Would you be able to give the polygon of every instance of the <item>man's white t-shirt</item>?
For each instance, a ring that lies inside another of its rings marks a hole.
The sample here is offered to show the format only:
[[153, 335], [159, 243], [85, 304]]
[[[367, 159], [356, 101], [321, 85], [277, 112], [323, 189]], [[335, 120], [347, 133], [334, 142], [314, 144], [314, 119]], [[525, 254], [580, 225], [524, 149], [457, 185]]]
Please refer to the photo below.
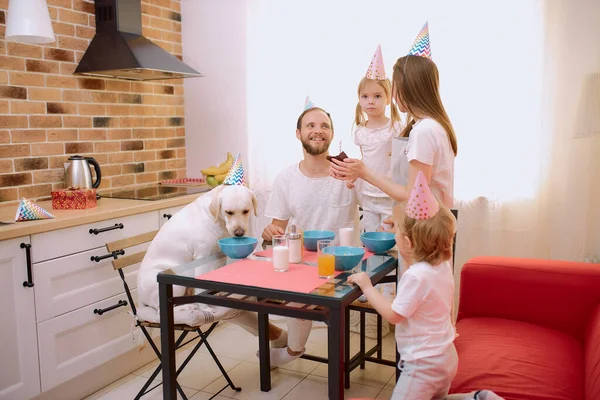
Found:
[[451, 320], [451, 314], [454, 295], [454, 280], [449, 260], [445, 261], [435, 267], [425, 262], [419, 262], [412, 265], [402, 276], [397, 288], [397, 295], [392, 304], [392, 309], [407, 319], [396, 325], [395, 332], [397, 347], [402, 359], [406, 361], [413, 361], [417, 359], [443, 354], [455, 339], [455, 330]]
[[318, 178], [311, 178], [306, 176], [300, 171], [299, 162], [284, 169], [277, 177], [274, 182], [265, 212], [265, 217], [281, 220], [289, 220], [288, 225], [294, 224], [299, 226], [302, 230], [334, 230], [343, 226], [346, 222], [353, 221], [357, 210], [357, 205], [353, 190], [346, 188], [345, 181], [337, 180], [330, 176]]
[[455, 156], [446, 132], [444, 128], [436, 121], [430, 118], [426, 118], [418, 121], [413, 125], [405, 151], [409, 162], [415, 160], [433, 167], [432, 172], [430, 186], [434, 194], [438, 199], [442, 203], [448, 208], [452, 208], [454, 201], [453, 195], [454, 179], [454, 164]]

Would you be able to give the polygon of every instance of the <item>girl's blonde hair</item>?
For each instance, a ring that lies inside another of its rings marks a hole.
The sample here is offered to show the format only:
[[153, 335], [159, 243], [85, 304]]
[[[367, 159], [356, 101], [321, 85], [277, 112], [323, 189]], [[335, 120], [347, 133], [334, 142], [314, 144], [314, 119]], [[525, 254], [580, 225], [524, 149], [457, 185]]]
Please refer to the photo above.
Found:
[[[400, 136], [408, 137], [415, 122], [415, 117], [428, 117], [437, 121], [446, 131], [455, 156], [457, 155], [457, 141], [452, 125], [443, 105], [439, 92], [439, 75], [438, 70], [434, 62], [427, 58], [418, 56], [408, 55], [398, 59], [393, 69], [393, 88], [397, 98], [407, 110], [407, 124]], [[416, 110], [425, 115], [414, 115]]]
[[410, 217], [403, 213], [399, 216], [398, 227], [410, 240], [413, 246], [412, 253], [415, 262], [426, 262], [433, 266], [437, 265], [452, 258], [453, 239], [456, 232], [456, 219], [449, 209], [440, 204], [439, 212], [431, 218], [423, 220], [417, 220]]
[[[360, 99], [361, 93], [368, 82], [376, 82], [382, 87], [387, 99], [387, 102], [390, 106], [390, 117], [393, 130], [400, 121], [400, 114], [396, 104], [392, 100], [392, 87], [389, 79], [381, 80], [374, 80], [363, 77], [359, 83], [357, 92]], [[354, 122], [356, 126], [364, 126], [367, 121], [365, 117], [365, 113], [362, 108], [359, 101], [356, 106], [355, 113], [355, 118]]]

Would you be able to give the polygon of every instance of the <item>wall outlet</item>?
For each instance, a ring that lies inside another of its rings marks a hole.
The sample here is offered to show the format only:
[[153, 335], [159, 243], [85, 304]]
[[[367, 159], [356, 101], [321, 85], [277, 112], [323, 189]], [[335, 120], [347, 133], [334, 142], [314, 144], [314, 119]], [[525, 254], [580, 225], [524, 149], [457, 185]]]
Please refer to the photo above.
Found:
[[586, 254], [584, 258], [583, 262], [587, 263], [591, 263], [596, 264], [600, 263], [600, 260], [596, 254], [592, 255], [590, 255]]

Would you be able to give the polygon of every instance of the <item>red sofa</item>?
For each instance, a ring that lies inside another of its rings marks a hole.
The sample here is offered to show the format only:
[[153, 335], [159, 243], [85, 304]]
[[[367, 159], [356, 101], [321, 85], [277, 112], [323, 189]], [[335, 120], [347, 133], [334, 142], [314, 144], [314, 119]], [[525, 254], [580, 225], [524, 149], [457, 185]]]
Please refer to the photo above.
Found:
[[508, 400], [600, 400], [600, 264], [498, 257], [477, 257], [466, 263], [462, 268], [456, 346], [459, 357], [458, 371], [449, 393], [467, 392], [480, 389], [491, 389]]

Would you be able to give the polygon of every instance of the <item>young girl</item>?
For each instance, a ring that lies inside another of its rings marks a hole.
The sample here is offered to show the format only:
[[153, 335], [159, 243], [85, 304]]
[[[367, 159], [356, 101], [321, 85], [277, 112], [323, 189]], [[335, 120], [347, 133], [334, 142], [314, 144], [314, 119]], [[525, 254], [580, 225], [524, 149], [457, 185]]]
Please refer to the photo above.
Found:
[[[457, 153], [457, 140], [452, 125], [441, 101], [439, 90], [439, 75], [436, 65], [431, 59], [429, 44], [428, 26], [425, 24], [408, 55], [398, 59], [393, 70], [393, 96], [401, 112], [407, 113], [407, 125], [399, 135], [408, 138], [404, 151], [393, 155], [400, 158], [398, 165], [406, 165], [407, 167], [392, 171], [393, 180], [384, 174], [374, 170], [361, 160], [347, 159], [343, 162], [333, 160], [331, 166], [331, 176], [352, 182], [359, 178], [380, 189], [398, 202], [406, 201], [412, 188], [418, 172], [422, 172], [431, 188], [443, 205], [450, 208], [453, 204], [454, 160]], [[403, 184], [395, 182], [407, 182]]]
[[402, 356], [398, 367], [401, 372], [391, 399], [404, 399], [419, 400], [444, 399], [457, 370], [458, 358], [454, 345], [455, 331], [451, 319], [451, 313], [454, 295], [454, 281], [450, 264], [453, 238], [456, 227], [455, 218], [447, 208], [437, 202], [430, 189], [422, 172], [418, 172], [413, 190], [405, 210], [405, 214], [396, 221], [396, 241], [400, 255], [409, 267], [400, 280], [396, 297], [391, 304], [373, 287], [367, 274], [363, 272], [351, 275], [347, 280], [359, 286], [371, 304], [384, 319], [396, 325], [395, 332], [398, 352]]
[[[398, 109], [392, 101], [390, 80], [386, 78], [380, 45], [378, 46], [365, 76], [361, 80], [358, 87], [358, 96], [359, 100], [356, 106], [354, 123], [356, 127], [353, 134], [355, 144], [359, 146], [364, 164], [375, 173], [390, 177], [391, 165], [392, 137], [400, 132], [400, 119]], [[361, 220], [361, 231], [375, 231], [381, 227], [384, 220], [392, 216], [392, 199], [378, 188], [367, 182], [359, 182], [357, 189], [363, 212]], [[390, 105], [390, 119], [385, 115], [386, 105]], [[348, 187], [354, 186], [349, 182]]]

